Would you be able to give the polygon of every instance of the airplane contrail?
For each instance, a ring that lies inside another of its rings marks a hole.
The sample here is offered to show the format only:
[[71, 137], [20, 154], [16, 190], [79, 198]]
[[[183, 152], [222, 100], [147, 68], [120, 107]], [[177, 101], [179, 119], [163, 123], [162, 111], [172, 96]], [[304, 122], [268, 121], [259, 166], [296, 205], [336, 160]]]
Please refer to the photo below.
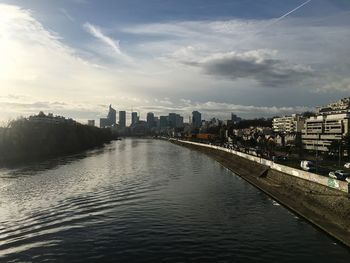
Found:
[[292, 10], [283, 15], [279, 17], [270, 24], [268, 25], [270, 26], [278, 22], [289, 15], [296, 11], [307, 4], [313, 0], [308, 0]]
[[306, 1], [300, 5], [291, 10], [279, 17], [274, 19], [271, 23], [267, 24], [264, 26], [259, 30], [245, 38], [240, 39], [239, 43], [240, 42], [244, 41], [242, 40], [247, 40], [247, 39], [252, 37], [263, 32], [269, 27], [277, 23], [286, 17], [295, 12], [299, 9], [311, 2], [313, 0], [308, 0]]

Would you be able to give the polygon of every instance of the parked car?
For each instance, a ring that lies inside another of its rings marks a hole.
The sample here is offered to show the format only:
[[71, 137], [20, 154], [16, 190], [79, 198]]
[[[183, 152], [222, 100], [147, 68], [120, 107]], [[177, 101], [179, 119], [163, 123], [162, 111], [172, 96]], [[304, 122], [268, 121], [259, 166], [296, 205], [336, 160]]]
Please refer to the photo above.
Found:
[[315, 170], [315, 166], [314, 166], [313, 162], [307, 160], [303, 160], [303, 162], [302, 160], [300, 166], [303, 170], [308, 171], [313, 171]]
[[289, 158], [285, 155], [279, 155], [281, 156], [276, 156], [276, 160], [279, 161], [287, 161], [288, 159]]
[[348, 168], [349, 170], [350, 166], [350, 162], [344, 164], [344, 168]]
[[337, 171], [333, 171], [329, 172], [329, 177], [333, 178], [334, 179], [345, 181], [349, 181], [345, 179], [348, 179], [350, 176], [350, 174], [345, 172], [342, 170], [335, 170]]

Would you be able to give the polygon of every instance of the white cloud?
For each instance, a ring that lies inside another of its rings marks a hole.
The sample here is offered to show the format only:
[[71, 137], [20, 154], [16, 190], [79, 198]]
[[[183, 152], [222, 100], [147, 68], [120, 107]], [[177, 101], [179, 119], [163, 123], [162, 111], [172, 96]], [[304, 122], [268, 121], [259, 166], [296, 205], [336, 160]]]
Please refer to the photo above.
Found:
[[[30, 11], [11, 5], [0, 4], [0, 96], [5, 97], [11, 94], [20, 98], [15, 102], [7, 97], [7, 101], [2, 100], [2, 105], [8, 105], [1, 115], [0, 119], [12, 118], [18, 115], [25, 115], [32, 114], [34, 109], [47, 111], [44, 104], [36, 103], [46, 101], [53, 102], [62, 100], [66, 103], [64, 112], [72, 111], [79, 115], [66, 114], [77, 119], [81, 118], [81, 111], [73, 111], [75, 105], [81, 104], [83, 109], [90, 109], [95, 112], [95, 105], [110, 102], [111, 97], [116, 97], [112, 102], [119, 103], [119, 96], [125, 94], [122, 77], [112, 68], [97, 65], [79, 56], [77, 51], [63, 43], [63, 39], [57, 34], [47, 29], [35, 19]], [[31, 104], [36, 107], [24, 107]]]
[[[266, 29], [266, 25], [270, 24], [271, 20], [245, 20], [239, 19], [211, 21], [183, 21], [130, 25], [120, 28], [100, 28], [90, 23], [85, 23], [83, 27], [93, 37], [91, 41], [82, 39], [78, 50], [69, 46], [61, 35], [53, 32], [37, 21], [31, 12], [15, 6], [0, 4], [0, 97], [9, 95], [20, 96], [18, 100], [5, 99], [7, 116], [32, 114], [32, 110], [45, 110], [45, 106], [78, 119], [84, 117], [83, 111], [104, 113], [104, 109], [97, 105], [107, 105], [111, 103], [119, 110], [137, 109], [144, 113], [149, 110], [164, 114], [170, 111], [180, 111], [185, 115], [190, 113], [195, 108], [209, 114], [224, 115], [232, 111], [247, 117], [253, 117], [262, 114], [266, 116], [303, 110], [303, 106], [292, 105], [317, 105], [332, 93], [332, 97], [344, 95], [349, 88], [347, 80], [349, 71], [348, 56], [350, 50], [349, 46], [344, 44], [350, 41], [348, 24], [326, 25], [307, 19], [289, 19]], [[119, 40], [112, 38], [122, 32], [126, 45], [121, 48]], [[285, 84], [283, 89], [268, 89], [271, 83], [277, 86]], [[66, 104], [59, 107], [51, 104], [58, 101]], [[318, 92], [323, 86], [329, 93]], [[31, 98], [23, 98], [23, 95], [31, 95]], [[75, 105], [80, 105], [79, 110], [75, 109]], [[334, 22], [335, 18], [326, 20]], [[20, 104], [33, 105], [26, 107]]]
[[66, 18], [72, 22], [75, 22], [75, 20], [73, 16], [71, 16], [71, 15], [66, 9], [62, 8], [59, 9], [59, 10]]
[[285, 115], [295, 113], [299, 113], [312, 110], [314, 109], [312, 107], [298, 106], [289, 107], [267, 106], [263, 106], [245, 105], [230, 103], [224, 103], [211, 101], [201, 102], [193, 102], [187, 99], [181, 99], [175, 103], [168, 105], [157, 105], [159, 106], [152, 105], [142, 106], [137, 109], [144, 111], [151, 111], [156, 113], [160, 115], [166, 115], [170, 112], [174, 112], [182, 114], [186, 117], [190, 115], [193, 110], [197, 110], [201, 112], [205, 118], [220, 117], [218, 118], [227, 119], [232, 112], [241, 116], [250, 118], [253, 117], [269, 117], [279, 115]]
[[339, 92], [348, 95], [350, 91], [350, 78], [336, 78], [329, 80], [327, 84], [317, 89], [316, 88], [316, 92], [321, 93], [330, 93]]
[[85, 29], [85, 30], [93, 36], [101, 41], [107, 45], [114, 50], [117, 54], [121, 54], [122, 53], [120, 49], [119, 40], [115, 40], [102, 33], [101, 29], [96, 26], [87, 22], [83, 25]]

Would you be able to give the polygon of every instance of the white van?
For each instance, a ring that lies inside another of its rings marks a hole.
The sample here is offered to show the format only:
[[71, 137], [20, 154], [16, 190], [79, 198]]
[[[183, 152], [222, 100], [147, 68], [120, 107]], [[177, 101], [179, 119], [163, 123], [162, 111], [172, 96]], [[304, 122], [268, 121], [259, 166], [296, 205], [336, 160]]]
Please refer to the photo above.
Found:
[[305, 160], [304, 160], [302, 161], [301, 162], [300, 166], [303, 170], [308, 171], [313, 171], [315, 170], [315, 166], [314, 166], [313, 162]]

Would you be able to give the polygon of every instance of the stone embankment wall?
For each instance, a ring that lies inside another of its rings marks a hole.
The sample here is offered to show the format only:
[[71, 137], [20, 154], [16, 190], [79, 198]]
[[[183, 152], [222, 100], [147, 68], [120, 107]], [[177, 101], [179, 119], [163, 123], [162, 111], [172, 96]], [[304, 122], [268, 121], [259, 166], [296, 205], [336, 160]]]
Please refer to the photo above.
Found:
[[268, 160], [224, 148], [220, 147], [187, 141], [171, 140], [171, 142], [205, 153], [229, 169], [285, 206], [309, 221], [346, 245], [350, 247], [350, 200], [348, 192], [347, 183], [332, 179], [328, 182], [328, 178], [296, 169], [274, 163]]
[[181, 142], [190, 144], [197, 145], [214, 149], [227, 152], [241, 157], [262, 165], [269, 167], [274, 170], [296, 177], [303, 179], [323, 185], [337, 189], [344, 192], [349, 193], [350, 191], [349, 185], [346, 181], [341, 181], [327, 177], [305, 171], [297, 169], [283, 165], [275, 163], [273, 161], [258, 157], [254, 156], [248, 154], [233, 150], [222, 147], [211, 145], [193, 142], [187, 141], [181, 141]]

